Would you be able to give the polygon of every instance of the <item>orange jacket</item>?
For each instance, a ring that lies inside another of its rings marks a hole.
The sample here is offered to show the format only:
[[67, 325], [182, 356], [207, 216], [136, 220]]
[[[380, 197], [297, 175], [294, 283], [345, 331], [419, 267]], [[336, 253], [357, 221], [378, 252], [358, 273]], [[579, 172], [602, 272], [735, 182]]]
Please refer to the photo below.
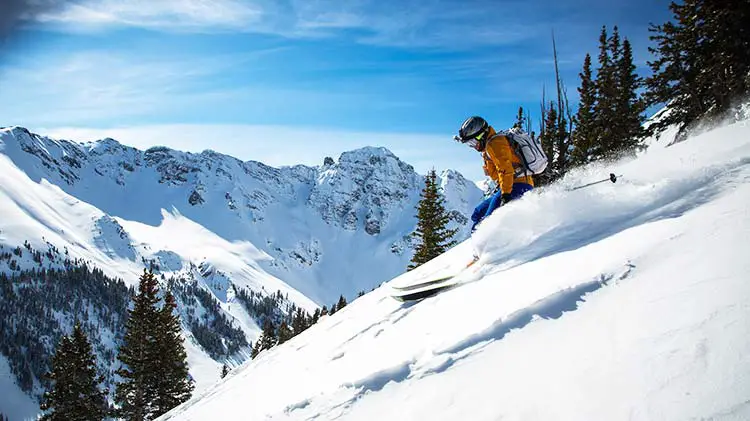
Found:
[[484, 159], [484, 173], [494, 180], [495, 180], [503, 193], [510, 193], [512, 189], [512, 185], [517, 182], [526, 183], [532, 186], [534, 185], [532, 175], [521, 175], [516, 178], [516, 171], [522, 172], [521, 168], [523, 168], [522, 160], [517, 156], [506, 137], [501, 135], [497, 135], [494, 129], [490, 126], [488, 136], [488, 141], [482, 154]]

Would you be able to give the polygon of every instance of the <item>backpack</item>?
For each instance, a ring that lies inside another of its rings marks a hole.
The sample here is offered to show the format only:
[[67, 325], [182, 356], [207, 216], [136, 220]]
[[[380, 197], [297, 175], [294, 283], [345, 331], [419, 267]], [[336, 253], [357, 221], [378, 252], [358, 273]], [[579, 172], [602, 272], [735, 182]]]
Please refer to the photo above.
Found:
[[540, 138], [533, 139], [526, 133], [519, 129], [511, 129], [497, 134], [506, 137], [517, 156], [522, 160], [523, 168], [516, 169], [516, 176], [532, 174], [540, 174], [545, 171], [548, 164], [548, 159], [542, 148]]

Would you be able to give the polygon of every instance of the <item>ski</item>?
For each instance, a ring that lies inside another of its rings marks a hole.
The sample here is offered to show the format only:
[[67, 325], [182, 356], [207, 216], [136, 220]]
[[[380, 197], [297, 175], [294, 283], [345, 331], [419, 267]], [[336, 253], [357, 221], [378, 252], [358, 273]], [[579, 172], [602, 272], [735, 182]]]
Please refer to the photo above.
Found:
[[456, 275], [450, 275], [412, 285], [404, 286], [395, 286], [391, 288], [401, 291], [408, 291], [422, 288], [431, 285], [443, 282], [450, 279]]
[[392, 286], [394, 293], [390, 295], [397, 300], [403, 302], [420, 300], [438, 294], [438, 293], [458, 285], [458, 283], [450, 282], [451, 280], [478, 261], [478, 257], [474, 256], [473, 260], [468, 263], [464, 268], [457, 273], [437, 278], [411, 285], [401, 286]]
[[451, 288], [457, 286], [457, 284], [450, 284], [443, 286], [439, 287], [415, 292], [402, 295], [395, 295], [392, 297], [399, 301], [404, 302], [415, 301], [430, 297], [438, 294], [438, 293]]

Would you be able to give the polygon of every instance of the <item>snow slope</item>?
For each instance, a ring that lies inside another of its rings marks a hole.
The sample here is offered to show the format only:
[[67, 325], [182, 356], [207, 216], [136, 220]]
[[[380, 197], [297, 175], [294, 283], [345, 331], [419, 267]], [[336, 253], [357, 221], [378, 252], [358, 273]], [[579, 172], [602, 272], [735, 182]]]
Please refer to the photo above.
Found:
[[[643, 156], [608, 167], [594, 166], [570, 174], [558, 184], [533, 193], [493, 214], [472, 238], [433, 261], [392, 281], [414, 280], [443, 266], [462, 266], [476, 249], [482, 255], [479, 262], [458, 276], [465, 284], [417, 303], [400, 303], [390, 298], [388, 283], [359, 299], [283, 345], [266, 352], [162, 418], [172, 420], [423, 420], [684, 420], [689, 419], [750, 420], [750, 251], [750, 128], [746, 121], [708, 132], [668, 148], [655, 144]], [[621, 181], [571, 192], [565, 189], [607, 176], [610, 170], [622, 175]]]

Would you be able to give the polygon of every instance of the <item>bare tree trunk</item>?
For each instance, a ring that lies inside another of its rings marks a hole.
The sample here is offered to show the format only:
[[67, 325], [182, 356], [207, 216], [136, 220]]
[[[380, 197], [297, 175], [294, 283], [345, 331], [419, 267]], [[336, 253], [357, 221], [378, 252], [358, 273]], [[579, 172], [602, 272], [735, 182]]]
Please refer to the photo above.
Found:
[[556, 48], [556, 43], [554, 33], [554, 29], [552, 32], [553, 53], [555, 72], [558, 105], [558, 127], [562, 127], [562, 123], [564, 118], [564, 112], [565, 108], [563, 108], [562, 89], [561, 81], [559, 73], [558, 60]]
[[540, 122], [540, 129], [539, 136], [543, 136], [544, 135], [546, 126], [545, 127], [546, 115], [546, 86], [544, 85], [543, 84], [542, 102], [541, 100], [540, 109], [541, 113]]
[[525, 127], [526, 130], [525, 131], [530, 134], [532, 133], [532, 118], [530, 113], [527, 109], [526, 112], [525, 118], [526, 122]]

